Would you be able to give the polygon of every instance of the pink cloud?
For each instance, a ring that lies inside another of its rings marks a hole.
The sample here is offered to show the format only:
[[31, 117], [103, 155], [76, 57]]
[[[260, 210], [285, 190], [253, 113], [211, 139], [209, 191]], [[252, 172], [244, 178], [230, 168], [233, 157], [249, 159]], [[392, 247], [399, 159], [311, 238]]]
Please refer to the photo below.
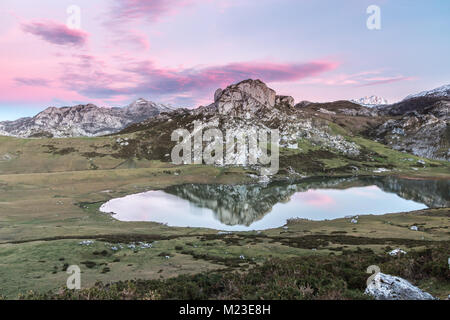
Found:
[[116, 19], [127, 20], [145, 17], [148, 21], [153, 22], [158, 20], [162, 15], [166, 15], [175, 12], [177, 8], [188, 5], [192, 4], [195, 0], [115, 0], [116, 4], [113, 9], [113, 14]]
[[416, 79], [413, 77], [399, 76], [395, 76], [393, 77], [378, 77], [363, 79], [367, 82], [360, 85], [360, 87], [371, 86], [385, 84], [387, 84], [402, 81], [407, 81]]
[[344, 86], [346, 85], [356, 87], [362, 87], [378, 85], [390, 83], [403, 81], [414, 80], [414, 77], [408, 77], [400, 75], [396, 76], [382, 76], [383, 71], [379, 70], [372, 70], [351, 74], [337, 74], [325, 77], [314, 77], [303, 80], [301, 84], [312, 84], [334, 86]]
[[66, 25], [59, 23], [51, 21], [34, 21], [36, 22], [23, 23], [21, 27], [24, 32], [32, 34], [39, 37], [44, 40], [53, 44], [61, 45], [82, 46], [86, 43], [88, 36], [86, 32], [80, 30], [70, 29]]
[[231, 63], [223, 65], [196, 68], [178, 69], [164, 69], [156, 67], [152, 61], [145, 61], [133, 65], [129, 65], [125, 71], [139, 75], [142, 79], [140, 83], [129, 90], [134, 91], [148, 90], [163, 94], [210, 90], [212, 88], [223, 87], [235, 82], [250, 78], [258, 78], [265, 82], [284, 82], [297, 80], [320, 74], [324, 72], [332, 70], [337, 67], [338, 63], [326, 61], [303, 63], [284, 63], [262, 62], [243, 62]]
[[41, 78], [35, 78], [27, 77], [29, 78], [23, 77], [18, 77], [14, 79], [17, 84], [27, 86], [48, 86], [50, 82], [48, 80]]
[[191, 105], [200, 101], [204, 102], [211, 97], [213, 91], [219, 87], [223, 87], [249, 78], [260, 79], [266, 83], [275, 82], [289, 82], [315, 75], [337, 68], [337, 63], [326, 61], [303, 63], [246, 62], [240, 62], [221, 65], [179, 69], [158, 67], [154, 62], [148, 60], [136, 62], [125, 59], [118, 64], [111, 61], [108, 63], [91, 55], [72, 55], [71, 61], [61, 62], [61, 74], [60, 81], [66, 89], [74, 90], [78, 93], [89, 98], [114, 100], [118, 97], [130, 96], [132, 97], [143, 96], [152, 98], [168, 100], [172, 103], [182, 103], [182, 105]]

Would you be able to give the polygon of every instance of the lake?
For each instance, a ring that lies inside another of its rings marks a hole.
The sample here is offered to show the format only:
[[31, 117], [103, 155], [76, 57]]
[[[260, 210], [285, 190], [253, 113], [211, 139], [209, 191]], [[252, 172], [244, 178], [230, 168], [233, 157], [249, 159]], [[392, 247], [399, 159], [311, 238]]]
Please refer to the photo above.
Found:
[[371, 214], [376, 215], [417, 210], [427, 208], [450, 207], [450, 198], [449, 194], [450, 180], [423, 180], [389, 177], [368, 177], [362, 178], [352, 177], [350, 178], [322, 178], [306, 179], [295, 182], [275, 182], [267, 184], [233, 185], [203, 184], [191, 184], [172, 186], [163, 190], [145, 192], [110, 200], [101, 206], [100, 211], [111, 214], [116, 219], [123, 221], [151, 221], [178, 227], [201, 227], [227, 231], [239, 231], [262, 230], [284, 226], [288, 219], [299, 218], [314, 220], [321, 220]]

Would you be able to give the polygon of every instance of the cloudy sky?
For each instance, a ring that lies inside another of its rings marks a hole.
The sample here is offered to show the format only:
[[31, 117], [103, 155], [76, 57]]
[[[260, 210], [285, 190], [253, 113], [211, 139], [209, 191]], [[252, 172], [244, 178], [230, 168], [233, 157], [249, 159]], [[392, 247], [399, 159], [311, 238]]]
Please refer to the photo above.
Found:
[[[170, 103], [177, 106], [193, 107], [211, 102], [215, 89], [248, 78], [258, 78], [267, 83], [280, 94], [292, 95], [296, 100], [325, 101], [356, 98], [368, 95], [380, 95], [393, 102], [401, 99], [409, 94], [450, 83], [450, 1], [394, 0], [171, 0], [2, 0], [0, 4], [0, 120], [12, 120], [22, 116], [33, 115], [49, 106], [64, 106], [91, 102], [101, 106], [123, 106], [140, 97], [157, 102]], [[381, 10], [381, 30], [369, 30], [365, 24], [369, 16], [366, 11], [369, 5], [378, 5]], [[72, 9], [73, 4], [81, 10], [78, 28], [77, 10]]]

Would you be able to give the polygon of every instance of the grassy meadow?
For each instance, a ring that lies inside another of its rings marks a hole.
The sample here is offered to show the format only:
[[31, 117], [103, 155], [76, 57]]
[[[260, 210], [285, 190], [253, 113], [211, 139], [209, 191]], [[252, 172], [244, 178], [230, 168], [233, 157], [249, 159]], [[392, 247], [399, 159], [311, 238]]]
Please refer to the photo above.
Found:
[[[132, 292], [131, 298], [274, 298], [274, 292], [280, 292], [280, 298], [364, 298], [360, 292], [367, 276], [364, 269], [375, 262], [420, 286], [438, 297], [445, 298], [449, 291], [449, 277], [442, 267], [445, 248], [450, 248], [450, 213], [448, 208], [423, 210], [394, 214], [361, 216], [357, 225], [349, 223], [348, 219], [325, 221], [290, 220], [285, 228], [272, 229], [261, 232], [237, 232], [230, 234], [218, 234], [217, 230], [194, 228], [176, 228], [149, 222], [121, 222], [98, 210], [101, 204], [113, 198], [184, 183], [245, 183], [253, 181], [248, 174], [256, 172], [250, 168], [222, 168], [203, 166], [179, 166], [144, 156], [146, 149], [137, 141], [138, 132], [125, 135], [93, 138], [49, 139], [22, 139], [0, 136], [0, 296], [8, 298], [38, 298], [50, 291], [46, 297], [63, 298], [124, 298], [124, 292]], [[450, 165], [444, 162], [423, 159], [424, 165], [416, 165], [420, 158], [392, 150], [382, 145], [363, 138], [348, 136], [364, 148], [364, 158], [354, 159], [320, 150], [304, 141], [299, 141], [300, 150], [281, 150], [281, 169], [278, 178], [285, 179], [288, 166], [305, 175], [355, 175], [389, 174], [418, 178], [449, 179]], [[68, 266], [74, 264], [82, 267], [82, 290], [77, 297], [67, 292], [58, 293], [66, 284]], [[335, 274], [327, 285], [314, 282], [314, 271], [294, 290], [288, 282], [295, 277], [288, 265], [301, 270], [317, 269], [316, 279], [321, 274]], [[258, 274], [266, 274], [272, 287], [267, 296], [251, 296], [251, 288], [263, 291]], [[386, 252], [399, 247], [409, 252], [406, 257], [390, 257]], [[420, 269], [420, 277], [413, 274], [421, 261], [426, 261], [430, 271]], [[200, 288], [210, 296], [197, 296], [192, 293]], [[103, 293], [110, 284], [114, 287], [109, 296]], [[385, 168], [390, 171], [374, 173], [375, 168]], [[419, 225], [419, 231], [410, 230], [411, 225]], [[85, 240], [94, 241], [89, 245], [80, 245]], [[130, 142], [122, 146], [118, 138]], [[236, 293], [226, 286], [236, 285]], [[222, 291], [217, 289], [218, 282], [224, 287]], [[354, 270], [355, 278], [351, 278], [350, 270]], [[150, 139], [150, 145], [158, 143]]]

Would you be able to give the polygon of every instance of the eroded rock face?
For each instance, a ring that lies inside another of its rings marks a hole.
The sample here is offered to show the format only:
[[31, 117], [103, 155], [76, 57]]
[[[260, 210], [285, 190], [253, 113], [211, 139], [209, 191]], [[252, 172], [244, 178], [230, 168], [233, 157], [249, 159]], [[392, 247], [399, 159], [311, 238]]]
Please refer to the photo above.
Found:
[[377, 300], [436, 300], [433, 296], [428, 293], [423, 291], [406, 280], [399, 277], [389, 275], [381, 273], [378, 273], [366, 288], [365, 293], [373, 297]]

